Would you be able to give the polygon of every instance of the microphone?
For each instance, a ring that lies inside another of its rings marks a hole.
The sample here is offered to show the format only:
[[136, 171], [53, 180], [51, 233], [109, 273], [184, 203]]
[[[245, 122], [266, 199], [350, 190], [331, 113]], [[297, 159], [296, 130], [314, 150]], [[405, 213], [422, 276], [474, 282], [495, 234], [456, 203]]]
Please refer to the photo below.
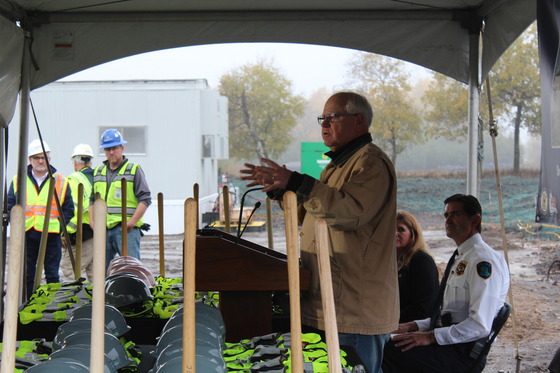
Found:
[[[239, 215], [237, 231], [237, 239], [239, 239], [241, 235], [241, 229], [242, 215], [244, 206], [244, 202], [246, 195], [250, 192], [263, 189], [261, 188], [263, 187], [259, 187], [255, 188], [252, 188], [247, 190], [242, 196], [240, 204], [240, 208]], [[254, 209], [251, 214], [251, 216], [254, 212]]]
[[246, 229], [253, 215], [257, 209], [261, 206], [261, 202], [259, 201], [257, 202], [256, 202], [254, 207], [250, 214], [248, 219], [245, 224], [242, 231], [238, 234], [237, 241], [237, 243]]

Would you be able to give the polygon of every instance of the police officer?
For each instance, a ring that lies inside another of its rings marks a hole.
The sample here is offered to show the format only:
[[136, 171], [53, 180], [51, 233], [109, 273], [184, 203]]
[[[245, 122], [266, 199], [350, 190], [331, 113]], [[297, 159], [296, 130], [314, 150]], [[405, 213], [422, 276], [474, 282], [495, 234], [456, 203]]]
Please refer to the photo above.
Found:
[[[26, 235], [25, 239], [26, 245], [26, 276], [27, 296], [30, 297], [33, 292], [34, 281], [41, 238], [43, 232], [45, 215], [48, 202], [48, 195], [51, 180], [49, 174], [50, 148], [47, 143], [43, 142], [45, 153], [40, 140], [36, 139], [31, 142], [28, 147], [28, 155], [29, 163], [27, 173], [26, 196], [26, 218], [25, 223]], [[59, 272], [61, 257], [61, 232], [60, 219], [63, 218], [65, 222], [70, 221], [75, 213], [70, 188], [68, 188], [68, 181], [50, 164], [50, 168], [55, 184], [55, 192], [58, 196], [62, 212], [58, 209], [55, 199], [52, 199], [44, 264], [46, 283], [60, 283]], [[15, 176], [10, 186], [7, 198], [8, 212], [16, 204], [17, 186], [17, 176]]]
[[102, 134], [100, 148], [104, 150], [107, 159], [102, 164], [94, 169], [94, 197], [98, 192], [100, 197], [107, 202], [108, 215], [107, 220], [107, 234], [106, 269], [111, 261], [116, 255], [122, 255], [122, 238], [121, 234], [122, 212], [122, 206], [121, 179], [126, 178], [126, 200], [127, 216], [126, 229], [128, 233], [128, 255], [140, 259], [140, 241], [141, 235], [140, 228], [143, 224], [142, 218], [151, 202], [151, 194], [143, 171], [140, 166], [129, 161], [123, 154], [125, 141], [120, 132], [115, 129], [108, 129]]
[[[82, 235], [81, 264], [81, 273], [86, 273], [88, 281], [93, 282], [93, 231], [89, 225], [90, 221], [89, 206], [93, 188], [93, 178], [92, 159], [94, 156], [91, 146], [87, 144], [78, 144], [74, 149], [71, 158], [75, 172], [67, 177], [72, 194], [74, 205], [74, 217], [67, 223], [67, 230], [70, 235], [73, 247], [73, 252], [75, 257], [76, 252], [75, 248], [78, 216], [78, 191], [79, 183], [83, 185]], [[75, 277], [69, 255], [67, 250], [63, 250], [62, 256], [61, 269], [64, 276], [67, 280], [73, 280]]]
[[503, 304], [509, 287], [509, 271], [503, 256], [487, 245], [480, 236], [482, 211], [479, 201], [471, 195], [457, 194], [445, 199], [445, 223], [446, 235], [458, 245], [457, 256], [451, 259], [449, 276], [444, 290], [441, 308], [435, 307], [441, 317], [441, 327], [433, 327], [436, 317], [400, 324], [393, 337], [386, 346], [383, 364], [383, 372], [469, 372], [476, 361], [469, 356], [476, 340], [489, 336], [494, 318]]

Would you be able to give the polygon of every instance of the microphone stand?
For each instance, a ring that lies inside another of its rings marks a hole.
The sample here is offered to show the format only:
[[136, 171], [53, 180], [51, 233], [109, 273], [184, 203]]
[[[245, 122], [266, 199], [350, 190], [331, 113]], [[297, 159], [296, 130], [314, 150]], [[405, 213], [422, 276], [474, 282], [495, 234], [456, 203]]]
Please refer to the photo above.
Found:
[[255, 187], [257, 188], [252, 188], [247, 190], [242, 196], [240, 204], [240, 208], [239, 215], [237, 231], [237, 239], [238, 241], [241, 235], [241, 228], [242, 216], [244, 205], [244, 201], [247, 194], [253, 191], [260, 190], [263, 188], [261, 187]]
[[249, 216], [249, 217], [244, 226], [242, 231], [239, 233], [237, 238], [236, 243], [238, 243], [242, 235], [246, 229], [253, 215], [257, 209], [261, 206], [261, 202], [259, 200], [255, 205]]

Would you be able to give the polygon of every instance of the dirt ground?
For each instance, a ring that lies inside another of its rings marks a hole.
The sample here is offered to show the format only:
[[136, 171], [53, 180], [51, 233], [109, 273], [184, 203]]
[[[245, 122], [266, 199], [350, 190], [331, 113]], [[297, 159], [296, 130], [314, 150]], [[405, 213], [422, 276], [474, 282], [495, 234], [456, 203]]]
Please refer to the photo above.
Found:
[[[560, 346], [560, 242], [556, 240], [540, 240], [535, 237], [528, 237], [518, 232], [508, 232], [506, 242], [512, 282], [511, 297], [507, 300], [514, 306], [514, 311], [490, 352], [487, 365], [484, 372], [512, 373], [517, 372], [531, 373], [536, 372], [548, 372], [547, 368], [555, 352]], [[449, 257], [455, 248], [452, 241], [446, 237], [443, 230], [441, 214], [425, 213], [416, 215], [424, 228], [425, 238], [442, 273]], [[166, 276], [173, 277], [181, 275], [182, 264], [181, 257], [181, 235], [165, 236], [166, 258]], [[154, 235], [144, 236], [142, 243], [143, 260], [155, 273], [159, 273], [158, 254], [158, 238]], [[483, 225], [483, 239], [497, 250], [504, 253], [504, 244], [499, 227]], [[285, 253], [285, 241], [282, 223], [275, 221], [274, 232], [274, 249]], [[242, 238], [268, 247], [267, 232], [245, 232]]]

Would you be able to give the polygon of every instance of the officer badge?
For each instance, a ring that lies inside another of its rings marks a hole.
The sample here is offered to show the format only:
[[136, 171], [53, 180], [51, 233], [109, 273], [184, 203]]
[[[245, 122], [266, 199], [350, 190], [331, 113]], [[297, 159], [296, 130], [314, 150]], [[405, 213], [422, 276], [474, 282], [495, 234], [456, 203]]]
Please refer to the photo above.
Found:
[[462, 261], [460, 262], [459, 262], [456, 268], [456, 275], [459, 276], [463, 275], [467, 266], [468, 262], [466, 261]]
[[477, 264], [477, 272], [480, 277], [486, 280], [487, 279], [491, 277], [492, 273], [492, 264], [486, 261], [482, 261]]

